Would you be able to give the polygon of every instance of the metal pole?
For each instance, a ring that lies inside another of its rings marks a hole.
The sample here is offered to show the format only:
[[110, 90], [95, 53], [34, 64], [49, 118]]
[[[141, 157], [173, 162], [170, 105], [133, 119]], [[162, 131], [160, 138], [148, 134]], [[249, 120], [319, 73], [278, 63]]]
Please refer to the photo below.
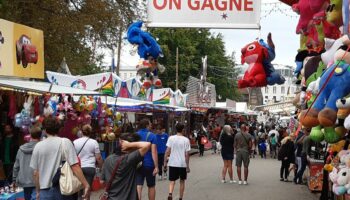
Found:
[[179, 68], [178, 63], [179, 57], [178, 53], [179, 55], [178, 48], [177, 46], [176, 51], [176, 90], [178, 90], [178, 80], [179, 82], [178, 77], [178, 66]]
[[119, 75], [120, 68], [120, 64], [121, 52], [122, 38], [123, 30], [121, 26], [120, 29], [120, 30], [118, 38], [118, 44], [117, 55], [118, 53], [117, 58], [116, 74], [119, 76], [120, 74]]

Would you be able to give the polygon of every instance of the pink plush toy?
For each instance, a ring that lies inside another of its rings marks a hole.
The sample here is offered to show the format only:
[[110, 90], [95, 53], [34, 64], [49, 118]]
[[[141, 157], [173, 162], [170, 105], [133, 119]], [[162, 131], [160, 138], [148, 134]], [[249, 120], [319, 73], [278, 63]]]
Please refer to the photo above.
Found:
[[297, 12], [300, 16], [296, 31], [297, 34], [307, 34], [310, 23], [314, 18], [315, 14], [317, 16], [322, 15], [322, 13], [325, 13], [326, 8], [329, 4], [329, 0], [298, 0], [300, 1], [292, 6], [293, 10], [293, 11]]

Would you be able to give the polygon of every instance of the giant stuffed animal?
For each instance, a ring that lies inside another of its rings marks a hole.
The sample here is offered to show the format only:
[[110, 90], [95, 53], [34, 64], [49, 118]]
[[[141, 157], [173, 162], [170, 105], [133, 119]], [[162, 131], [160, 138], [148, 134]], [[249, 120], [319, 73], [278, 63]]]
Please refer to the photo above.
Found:
[[144, 22], [139, 21], [130, 25], [127, 32], [127, 38], [130, 43], [134, 45], [138, 45], [138, 53], [141, 59], [142, 59], [138, 65], [137, 70], [139, 74], [146, 74], [144, 83], [144, 87], [148, 88], [153, 85], [156, 87], [162, 87], [162, 82], [158, 77], [158, 73], [163, 71], [166, 69], [158, 63], [157, 58], [163, 56], [162, 50], [157, 42], [150, 33], [146, 32], [141, 29]]
[[266, 75], [265, 70], [263, 65], [263, 61], [268, 58], [268, 50], [264, 47], [257, 41], [255, 41], [245, 46], [241, 51], [242, 55], [241, 56], [241, 62], [242, 64], [247, 63], [249, 66], [244, 75], [242, 79], [238, 80], [238, 88], [255, 87], [263, 87], [267, 85]]
[[280, 84], [284, 84], [285, 80], [285, 78], [280, 74], [276, 71], [271, 63], [274, 60], [275, 56], [275, 46], [272, 40], [272, 37], [270, 32], [268, 35], [267, 42], [266, 44], [261, 38], [259, 41], [260, 44], [268, 50], [268, 57], [263, 61], [263, 65], [266, 73], [267, 78], [267, 84], [269, 85]]
[[308, 31], [310, 24], [311, 21], [313, 20], [314, 16], [325, 11], [325, 3], [328, 1], [322, 0], [298, 0], [300, 1], [292, 6], [293, 10], [293, 11], [297, 12], [300, 16], [296, 31], [297, 34], [306, 34]]
[[[347, 45], [343, 45], [335, 54], [336, 63], [327, 68], [320, 79], [319, 85], [320, 89], [324, 86], [324, 90], [320, 91], [321, 92], [318, 97], [309, 111], [303, 111], [300, 117], [300, 121], [304, 126], [309, 127], [314, 127], [320, 124], [325, 127], [331, 127], [335, 124], [337, 117], [337, 113], [338, 109], [336, 105], [336, 101], [346, 96], [350, 93], [350, 83], [349, 85], [350, 77], [350, 53], [346, 51], [348, 49]], [[332, 74], [334, 70], [334, 74]]]
[[343, 25], [342, 14], [342, 4], [343, 0], [330, 0], [330, 5], [328, 6], [326, 14], [327, 14], [326, 18], [328, 22], [333, 24], [334, 25], [338, 27], [340, 27]]

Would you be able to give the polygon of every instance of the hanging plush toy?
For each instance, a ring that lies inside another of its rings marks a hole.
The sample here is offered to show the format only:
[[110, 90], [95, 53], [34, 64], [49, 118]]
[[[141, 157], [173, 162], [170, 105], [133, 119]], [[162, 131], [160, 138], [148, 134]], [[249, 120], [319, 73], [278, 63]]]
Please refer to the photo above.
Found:
[[[346, 96], [350, 93], [350, 83], [349, 85], [350, 77], [350, 53], [346, 51], [348, 47], [346, 46], [347, 45], [343, 46], [336, 52], [335, 57], [337, 61], [325, 71], [320, 80], [320, 89], [325, 85], [324, 89], [314, 103], [313, 107], [308, 111], [310, 112], [304, 111], [301, 114], [300, 120], [303, 125], [307, 127], [314, 127], [320, 124], [325, 127], [333, 127], [337, 118], [337, 113], [338, 109], [336, 106], [336, 101]], [[334, 74], [332, 75], [333, 70]]]
[[128, 29], [127, 36], [128, 41], [132, 44], [138, 46], [138, 53], [141, 59], [141, 60], [137, 67], [138, 74], [146, 74], [144, 84], [143, 82], [144, 87], [148, 88], [153, 85], [158, 88], [162, 86], [162, 82], [158, 77], [159, 72], [161, 73], [165, 70], [164, 66], [160, 65], [157, 59], [163, 55], [161, 48], [157, 42], [150, 33], [146, 32], [141, 29], [144, 22], [139, 21], [130, 25]]
[[268, 58], [268, 50], [264, 47], [257, 41], [254, 42], [249, 44], [242, 48], [241, 53], [242, 53], [241, 58], [241, 62], [242, 64], [247, 63], [249, 66], [244, 75], [242, 79], [238, 80], [238, 88], [255, 87], [263, 87], [267, 85], [266, 74], [263, 64], [263, 61]]
[[325, 8], [325, 3], [328, 1], [322, 0], [299, 0], [298, 3], [297, 3], [292, 6], [293, 10], [293, 11], [297, 12], [300, 16], [296, 31], [297, 34], [304, 34], [308, 33], [308, 29], [311, 21], [312, 21], [314, 17], [317, 13], [324, 12]]
[[276, 71], [271, 63], [275, 58], [275, 46], [272, 40], [272, 36], [271, 33], [269, 33], [267, 39], [267, 43], [265, 43], [261, 38], [259, 41], [260, 44], [268, 50], [268, 57], [263, 61], [263, 65], [266, 73], [267, 78], [267, 83], [268, 85], [281, 84], [279, 85], [284, 84], [285, 80], [285, 78], [280, 74]]

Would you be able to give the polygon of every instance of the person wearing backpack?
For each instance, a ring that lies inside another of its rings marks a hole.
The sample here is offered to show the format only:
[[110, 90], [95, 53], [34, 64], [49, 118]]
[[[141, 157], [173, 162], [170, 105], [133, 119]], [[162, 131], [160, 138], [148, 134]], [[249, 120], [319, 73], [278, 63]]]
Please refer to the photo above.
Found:
[[281, 146], [280, 150], [278, 154], [278, 160], [282, 161], [281, 162], [280, 175], [280, 181], [283, 181], [288, 182], [288, 180], [290, 164], [295, 162], [294, 147], [294, 136], [292, 133], [291, 135], [284, 138], [281, 142]]
[[271, 153], [271, 157], [275, 159], [276, 159], [276, 155], [277, 143], [277, 136], [274, 134], [272, 134], [270, 138], [271, 150], [270, 148]]

